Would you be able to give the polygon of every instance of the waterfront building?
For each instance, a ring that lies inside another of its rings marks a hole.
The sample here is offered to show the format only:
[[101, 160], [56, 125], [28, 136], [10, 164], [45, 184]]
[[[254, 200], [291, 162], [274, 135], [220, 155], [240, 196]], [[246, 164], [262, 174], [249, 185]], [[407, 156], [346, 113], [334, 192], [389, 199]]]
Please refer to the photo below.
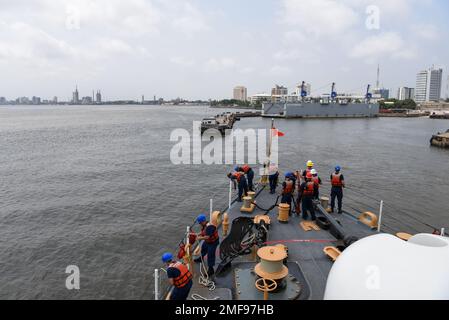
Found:
[[58, 104], [58, 97], [56, 96], [55, 95], [52, 101], [53, 104]]
[[0, 97], [0, 105], [4, 105], [7, 104], [7, 101], [5, 97]]
[[92, 97], [88, 96], [84, 97], [83, 96], [81, 103], [84, 105], [92, 104], [93, 102]]
[[267, 102], [271, 101], [272, 96], [270, 94], [264, 93], [261, 93], [253, 95], [250, 98], [250, 102], [254, 104], [254, 103], [261, 102]]
[[381, 99], [385, 99], [385, 100], [389, 99], [390, 96], [389, 91], [391, 90], [384, 88], [376, 88], [373, 90], [373, 94], [376, 95], [380, 96]]
[[272, 88], [271, 93], [272, 96], [284, 96], [288, 95], [288, 89], [286, 87], [282, 86], [280, 86], [276, 84], [274, 88]]
[[16, 103], [19, 104], [30, 104], [31, 102], [28, 97], [20, 97], [16, 99]]
[[428, 102], [433, 101], [437, 102], [441, 99], [442, 81], [442, 77], [443, 71], [441, 68], [437, 69], [433, 67], [422, 71], [417, 74], [415, 94], [415, 101], [418, 103]]
[[33, 105], [37, 105], [41, 104], [41, 98], [39, 97], [33, 96], [32, 99], [32, 103]]
[[76, 89], [73, 93], [73, 97], [72, 102], [74, 104], [79, 104], [80, 102], [79, 97], [79, 93], [76, 85]]
[[97, 104], [101, 104], [102, 102], [102, 98], [101, 91], [98, 90], [96, 94], [96, 102]]
[[233, 99], [236, 100], [243, 101], [247, 101], [247, 88], [243, 86], [236, 86], [233, 90]]
[[414, 99], [415, 97], [415, 89], [413, 88], [405, 87], [401, 87], [398, 89], [397, 98], [399, 100], [403, 100]]

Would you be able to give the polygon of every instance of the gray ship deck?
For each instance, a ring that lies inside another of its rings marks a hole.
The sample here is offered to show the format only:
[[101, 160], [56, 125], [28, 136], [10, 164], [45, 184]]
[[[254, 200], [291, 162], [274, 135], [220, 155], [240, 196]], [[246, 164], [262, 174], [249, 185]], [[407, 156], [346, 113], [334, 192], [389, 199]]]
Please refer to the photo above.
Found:
[[[271, 223], [267, 241], [310, 239], [329, 240], [329, 243], [318, 242], [286, 243], [288, 248], [289, 274], [295, 277], [301, 287], [301, 295], [295, 299], [311, 299], [316, 300], [323, 299], [327, 278], [333, 263], [323, 252], [323, 247], [336, 245], [334, 241], [338, 240], [328, 231], [322, 230], [305, 232], [300, 225], [302, 218], [293, 213], [288, 224], [281, 223], [277, 220], [278, 208], [276, 207], [269, 212]], [[194, 285], [189, 295], [198, 294], [207, 299], [219, 298], [225, 300], [238, 299], [238, 287], [236, 290], [235, 271], [239, 269], [251, 269], [256, 263], [249, 254], [238, 258], [232, 262], [232, 267], [213, 279], [216, 285], [215, 291], [210, 291], [198, 283], [199, 269], [199, 264], [195, 265], [195, 274]], [[347, 234], [361, 238], [371, 235], [375, 232], [345, 211], [342, 215], [333, 214]], [[256, 194], [256, 203], [262, 208], [269, 208], [275, 203], [277, 195], [270, 194], [266, 187], [262, 187]], [[229, 212], [230, 229], [234, 219], [240, 216], [251, 217], [266, 213], [257, 207], [252, 214], [240, 213], [241, 203], [234, 203]], [[262, 299], [262, 293], [254, 289], [254, 299]], [[220, 263], [217, 252], [217, 265]], [[317, 217], [323, 214], [317, 212]]]

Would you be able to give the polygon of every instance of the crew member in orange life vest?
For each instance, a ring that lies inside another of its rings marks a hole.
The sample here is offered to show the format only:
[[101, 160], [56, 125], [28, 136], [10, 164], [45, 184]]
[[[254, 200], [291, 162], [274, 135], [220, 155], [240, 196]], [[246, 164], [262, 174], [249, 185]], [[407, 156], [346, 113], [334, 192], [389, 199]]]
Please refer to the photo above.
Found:
[[253, 186], [254, 172], [252, 168], [250, 166], [245, 164], [241, 167], [237, 167], [236, 166], [235, 171], [242, 172], [247, 176], [248, 187], [249, 191], [254, 191]]
[[317, 187], [317, 192], [314, 197], [316, 198], [314, 199], [319, 199], [319, 188], [322, 183], [322, 181], [321, 179], [318, 175], [317, 171], [314, 169], [311, 170], [312, 176], [312, 181], [316, 184], [318, 188]]
[[219, 237], [217, 227], [207, 221], [206, 215], [200, 215], [197, 217], [197, 221], [200, 225], [202, 229], [197, 237], [197, 241], [204, 240], [201, 249], [201, 257], [194, 260], [196, 262], [201, 262], [207, 254], [208, 276], [212, 276], [214, 273], [214, 269], [216, 257], [216, 250], [219, 244]]
[[334, 212], [335, 202], [335, 198], [337, 198], [338, 202], [338, 213], [342, 215], [342, 208], [343, 190], [344, 186], [345, 188], [345, 183], [344, 178], [340, 171], [341, 171], [341, 167], [336, 165], [335, 169], [335, 173], [332, 174], [330, 178], [331, 178], [331, 186], [332, 184], [331, 193], [331, 210], [332, 214]]
[[248, 191], [248, 187], [247, 180], [243, 172], [236, 171], [228, 174], [227, 177], [234, 181], [237, 181], [238, 187], [238, 202], [242, 202], [242, 197], [243, 195], [247, 196]]
[[193, 276], [188, 269], [183, 263], [179, 262], [173, 261], [173, 255], [170, 253], [164, 253], [162, 257], [162, 261], [167, 265], [167, 276], [171, 285], [174, 287], [172, 292], [170, 296], [170, 300], [187, 300], [187, 298], [193, 283], [192, 280]]
[[292, 207], [293, 194], [295, 189], [295, 183], [294, 174], [291, 172], [287, 172], [285, 175], [285, 180], [282, 185], [283, 187], [281, 202], [290, 205], [290, 210], [289, 214], [291, 215]]
[[306, 181], [301, 184], [299, 192], [299, 196], [301, 200], [302, 208], [302, 218], [307, 221], [308, 217], [308, 211], [311, 215], [312, 221], [316, 221], [315, 210], [314, 212], [313, 201], [314, 197], [317, 192], [318, 187], [312, 180], [313, 177], [310, 171], [306, 176]]

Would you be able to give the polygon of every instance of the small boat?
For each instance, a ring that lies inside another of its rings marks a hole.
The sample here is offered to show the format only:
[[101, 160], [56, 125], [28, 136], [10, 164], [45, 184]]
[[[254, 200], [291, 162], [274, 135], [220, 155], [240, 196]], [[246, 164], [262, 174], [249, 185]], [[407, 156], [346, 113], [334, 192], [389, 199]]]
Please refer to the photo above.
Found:
[[433, 135], [431, 139], [430, 138], [430, 143], [432, 146], [444, 148], [449, 148], [449, 130], [447, 130], [446, 133], [438, 133], [437, 135]]

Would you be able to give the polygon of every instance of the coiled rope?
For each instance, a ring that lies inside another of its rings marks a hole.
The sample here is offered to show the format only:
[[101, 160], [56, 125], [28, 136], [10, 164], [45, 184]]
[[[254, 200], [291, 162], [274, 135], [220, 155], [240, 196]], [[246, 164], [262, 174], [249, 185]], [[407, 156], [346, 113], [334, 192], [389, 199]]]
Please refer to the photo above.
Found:
[[215, 284], [215, 282], [209, 279], [209, 276], [204, 263], [203, 258], [201, 255], [200, 269], [199, 284], [205, 287], [208, 287], [209, 291], [214, 291], [216, 287]]

